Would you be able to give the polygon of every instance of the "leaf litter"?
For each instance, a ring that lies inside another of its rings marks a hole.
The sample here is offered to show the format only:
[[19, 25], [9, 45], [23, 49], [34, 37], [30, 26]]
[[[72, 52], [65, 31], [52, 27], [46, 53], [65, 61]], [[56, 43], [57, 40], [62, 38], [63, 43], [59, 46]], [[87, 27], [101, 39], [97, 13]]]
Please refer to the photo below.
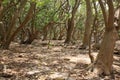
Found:
[[[12, 43], [9, 50], [0, 50], [0, 80], [87, 80], [85, 79], [92, 80], [101, 80], [101, 78], [93, 78], [95, 77], [90, 78], [89, 72], [84, 70], [90, 63], [90, 60], [87, 53], [89, 51], [87, 50], [81, 50], [78, 48], [79, 44], [69, 45], [64, 45], [64, 41], [56, 40], [51, 40], [50, 44], [47, 43], [50, 41], [46, 41], [36, 40], [30, 45], [25, 45], [13, 42]], [[120, 55], [115, 55], [114, 58], [115, 59], [113, 67], [114, 67], [115, 76], [115, 80], [120, 80]], [[93, 52], [92, 54], [96, 56], [97, 54], [97, 52]]]

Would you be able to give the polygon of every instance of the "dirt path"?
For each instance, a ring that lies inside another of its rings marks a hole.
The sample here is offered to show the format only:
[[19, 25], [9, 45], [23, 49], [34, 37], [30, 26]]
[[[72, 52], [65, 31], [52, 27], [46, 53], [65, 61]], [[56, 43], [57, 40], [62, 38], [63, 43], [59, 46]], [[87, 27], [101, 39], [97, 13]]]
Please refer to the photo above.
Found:
[[[90, 79], [90, 77], [87, 76], [89, 73], [85, 71], [80, 71], [86, 68], [90, 62], [89, 58], [87, 54], [87, 50], [79, 50], [78, 45], [79, 47], [79, 44], [73, 45], [67, 45], [67, 46], [63, 44], [63, 41], [51, 41], [51, 42], [48, 46], [48, 41], [35, 40], [31, 45], [20, 45], [17, 43], [12, 43], [10, 49], [11, 50], [0, 50], [0, 80], [68, 80], [77, 80]], [[120, 80], [120, 55], [114, 56], [115, 60], [114, 64], [115, 72], [115, 80]], [[92, 53], [95, 55], [97, 55], [97, 53]], [[95, 79], [94, 80], [101, 79], [99, 78]], [[93, 80], [93, 78], [92, 77], [91, 80]]]

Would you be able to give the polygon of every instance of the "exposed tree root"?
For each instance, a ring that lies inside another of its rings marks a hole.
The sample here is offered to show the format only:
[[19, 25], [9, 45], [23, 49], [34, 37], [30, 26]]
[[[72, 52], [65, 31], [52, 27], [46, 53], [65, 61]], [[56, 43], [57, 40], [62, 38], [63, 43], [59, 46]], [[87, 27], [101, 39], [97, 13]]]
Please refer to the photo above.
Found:
[[92, 63], [86, 68], [80, 71], [84, 71], [89, 72], [90, 76], [92, 74], [94, 79], [94, 77], [98, 77], [106, 79], [115, 79], [114, 73], [112, 71], [110, 74], [106, 74], [104, 70], [104, 69], [101, 68], [101, 65], [96, 64], [96, 62]]

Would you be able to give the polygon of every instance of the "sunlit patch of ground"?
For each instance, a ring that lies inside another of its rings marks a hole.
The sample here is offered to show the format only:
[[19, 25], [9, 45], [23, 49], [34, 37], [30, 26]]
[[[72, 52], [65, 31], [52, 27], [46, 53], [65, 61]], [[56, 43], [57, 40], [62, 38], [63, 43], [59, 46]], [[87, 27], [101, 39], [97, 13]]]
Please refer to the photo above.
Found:
[[86, 55], [81, 54], [80, 56], [80, 54], [76, 56], [67, 56], [63, 57], [63, 59], [67, 59], [71, 62], [79, 63], [80, 61], [80, 63], [89, 64], [90, 62], [90, 58], [89, 60], [88, 55], [84, 54]]

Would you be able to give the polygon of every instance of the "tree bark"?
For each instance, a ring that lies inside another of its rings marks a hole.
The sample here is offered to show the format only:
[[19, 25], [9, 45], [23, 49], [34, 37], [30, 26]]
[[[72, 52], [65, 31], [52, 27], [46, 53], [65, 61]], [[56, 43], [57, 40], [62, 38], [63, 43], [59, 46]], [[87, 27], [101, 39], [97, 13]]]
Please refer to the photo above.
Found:
[[31, 3], [31, 5], [27, 14], [24, 20], [21, 24], [10, 36], [5, 42], [1, 44], [1, 48], [4, 49], [8, 49], [11, 42], [14, 38], [20, 31], [24, 26], [25, 28], [25, 26], [31, 19], [33, 15], [33, 11], [35, 6], [35, 3]]
[[3, 8], [2, 4], [3, 0], [0, 0], [0, 17], [3, 9]]
[[90, 0], [85, 0], [86, 2], [86, 14], [87, 12], [86, 16], [87, 16], [85, 24], [85, 30], [84, 34], [83, 43], [82, 47], [86, 48], [89, 44], [89, 40], [91, 32], [91, 28], [93, 20], [92, 17], [92, 8]]
[[66, 38], [65, 43], [70, 43], [71, 41], [72, 36], [74, 27], [74, 18], [80, 3], [80, 0], [75, 0], [75, 2], [72, 12], [72, 17], [68, 19], [68, 25], [67, 34]]
[[[105, 27], [105, 31], [102, 43], [101, 44], [100, 50], [98, 55], [97, 56], [95, 63], [95, 67], [97, 71], [98, 74], [102, 74], [109, 75], [112, 71], [113, 57], [114, 48], [116, 39], [116, 30], [113, 24], [114, 22], [114, 8], [112, 0], [107, 0], [107, 2], [109, 9], [108, 11], [109, 15], [107, 19], [107, 23]], [[104, 18], [106, 18], [105, 15]], [[102, 6], [101, 8], [103, 8]], [[104, 15], [104, 12], [103, 13]]]

